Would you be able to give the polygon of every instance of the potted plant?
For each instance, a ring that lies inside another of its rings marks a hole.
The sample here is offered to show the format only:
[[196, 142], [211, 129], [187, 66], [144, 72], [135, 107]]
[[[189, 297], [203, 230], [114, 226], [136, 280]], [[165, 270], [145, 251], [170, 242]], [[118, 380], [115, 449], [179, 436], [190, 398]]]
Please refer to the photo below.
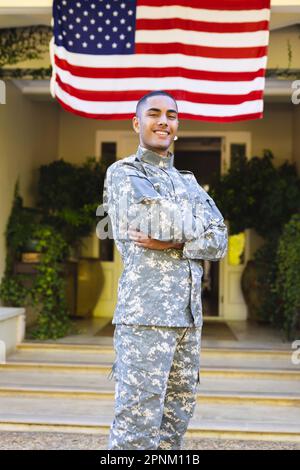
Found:
[[12, 272], [13, 264], [16, 260], [21, 260], [24, 253], [31, 252], [36, 252], [36, 241], [32, 237], [33, 229], [40, 223], [41, 215], [37, 209], [33, 208], [24, 207], [22, 198], [19, 193], [19, 183], [17, 180], [15, 187], [12, 210], [8, 221], [5, 235], [6, 237], [7, 267], [6, 268]]

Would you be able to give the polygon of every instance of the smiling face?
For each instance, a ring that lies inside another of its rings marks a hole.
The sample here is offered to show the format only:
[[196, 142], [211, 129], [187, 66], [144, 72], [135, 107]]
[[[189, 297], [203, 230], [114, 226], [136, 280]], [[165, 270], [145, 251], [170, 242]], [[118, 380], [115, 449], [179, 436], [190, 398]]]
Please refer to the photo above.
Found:
[[178, 114], [176, 104], [171, 97], [163, 95], [155, 95], [147, 98], [140, 108], [138, 115], [133, 118], [133, 126], [135, 131], [139, 134], [140, 140], [140, 145], [161, 155], [165, 156], [168, 152], [168, 150], [174, 139], [178, 128]]

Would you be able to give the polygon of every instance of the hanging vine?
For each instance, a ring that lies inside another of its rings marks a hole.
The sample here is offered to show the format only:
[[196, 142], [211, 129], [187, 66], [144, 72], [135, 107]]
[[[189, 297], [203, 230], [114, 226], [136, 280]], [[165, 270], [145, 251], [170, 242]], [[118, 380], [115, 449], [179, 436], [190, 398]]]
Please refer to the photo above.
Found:
[[51, 75], [51, 66], [39, 68], [5, 68], [5, 67], [14, 65], [27, 60], [41, 59], [48, 50], [50, 41], [52, 34], [52, 28], [44, 25], [36, 25], [32, 26], [0, 29], [0, 78], [21, 78], [40, 79], [49, 78]]
[[52, 34], [52, 28], [47, 26], [37, 25], [38, 26], [19, 27], [2, 29], [0, 33], [0, 69], [8, 65], [13, 65], [23, 61], [37, 59], [41, 59], [46, 51], [47, 52]]

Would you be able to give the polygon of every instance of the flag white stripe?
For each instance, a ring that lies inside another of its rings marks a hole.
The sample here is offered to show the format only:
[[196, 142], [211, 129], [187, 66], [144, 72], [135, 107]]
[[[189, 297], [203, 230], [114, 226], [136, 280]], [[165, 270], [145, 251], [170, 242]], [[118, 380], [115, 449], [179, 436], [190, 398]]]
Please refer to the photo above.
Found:
[[269, 21], [270, 17], [270, 9], [248, 10], [231, 11], [225, 10], [210, 10], [179, 6], [150, 7], [148, 6], [138, 6], [136, 12], [136, 19], [159, 19], [180, 18], [184, 20], [202, 21], [220, 23], [239, 23], [248, 22]]
[[269, 33], [268, 31], [259, 31], [243, 33], [211, 33], [192, 31], [187, 31], [179, 29], [170, 29], [166, 30], [157, 30], [153, 31], [149, 30], [136, 30], [136, 43], [166, 43], [179, 42], [183, 44], [192, 45], [212, 47], [231, 47], [235, 48], [267, 46], [268, 45]]
[[90, 54], [80, 54], [69, 52], [62, 46], [55, 45], [54, 51], [59, 58], [65, 60], [72, 65], [84, 67], [94, 67], [98, 69], [105, 68], [119, 68], [152, 67], [161, 68], [161, 63], [165, 67], [181, 67], [193, 70], [200, 70], [220, 72], [252, 72], [266, 67], [267, 60], [267, 56], [250, 59], [230, 59], [208, 58], [188, 56], [181, 54], [169, 54], [165, 55], [155, 54], [112, 55], [94, 56]]
[[236, 105], [220, 105], [210, 104], [194, 103], [187, 101], [177, 100], [179, 113], [186, 113], [203, 115], [211, 117], [213, 116], [220, 117], [226, 117], [240, 115], [252, 114], [262, 112], [263, 108], [263, 100], [255, 100]]
[[69, 72], [57, 67], [56, 71], [63, 82], [80, 90], [97, 91], [106, 91], [145, 90], [149, 89], [156, 90], [164, 89], [173, 90], [184, 90], [197, 93], [202, 93], [226, 95], [235, 95], [246, 94], [252, 91], [259, 90], [263, 90], [265, 85], [265, 77], [258, 77], [251, 81], [219, 82], [204, 80], [197, 80], [181, 77], [135, 78], [111, 79], [87, 78], [74, 76]]
[[[188, 101], [177, 100], [179, 113], [188, 113], [198, 115], [202, 115], [210, 117], [228, 117], [238, 115], [243, 115], [257, 113], [263, 111], [263, 101], [259, 100], [251, 101], [237, 105], [217, 105], [192, 103]], [[55, 93], [58, 98], [71, 107], [79, 111], [91, 114], [120, 114], [135, 113], [136, 101], [104, 102], [94, 102], [82, 100], [74, 97], [65, 92], [59, 87], [58, 82], [55, 85]]]

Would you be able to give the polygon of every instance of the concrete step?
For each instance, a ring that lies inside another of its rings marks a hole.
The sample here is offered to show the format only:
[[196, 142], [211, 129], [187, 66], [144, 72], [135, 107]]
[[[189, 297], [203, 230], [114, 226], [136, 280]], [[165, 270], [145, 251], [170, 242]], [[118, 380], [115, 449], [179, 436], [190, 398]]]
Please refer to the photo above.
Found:
[[[75, 364], [71, 363], [29, 362], [15, 362], [14, 361], [4, 364], [0, 364], [0, 372], [5, 371], [43, 371], [55, 373], [62, 372], [68, 373], [73, 375], [79, 373], [85, 375], [88, 373], [109, 374], [111, 370], [112, 363], [106, 364], [97, 364], [81, 363]], [[282, 381], [291, 380], [296, 381], [300, 381], [300, 371], [294, 370], [266, 369], [257, 369], [235, 368], [211, 368], [203, 366], [201, 368], [201, 377], [237, 379], [266, 379]]]
[[[112, 347], [104, 346], [89, 346], [67, 345], [46, 345], [30, 344], [29, 343], [20, 345], [15, 353], [11, 354], [8, 358], [8, 363], [19, 363], [23, 362], [30, 363], [34, 362], [43, 363], [94, 365], [96, 364], [107, 365], [112, 363], [114, 359], [114, 352]], [[201, 363], [203, 368], [218, 369], [222, 368], [231, 369], [256, 369], [257, 371], [265, 369], [272, 370], [279, 370], [300, 371], [300, 366], [292, 363], [292, 351], [273, 350], [237, 349], [206, 349], [201, 350]]]
[[[95, 342], [81, 343], [59, 342], [59, 340], [49, 340], [41, 342], [37, 340], [33, 341], [27, 340], [16, 345], [19, 350], [37, 349], [35, 350], [44, 349], [58, 349], [71, 350], [76, 349], [84, 351], [113, 351], [113, 338], [109, 337], [100, 337], [95, 344]], [[224, 347], [219, 340], [217, 346], [203, 346], [203, 349], [210, 351], [214, 351], [216, 350], [226, 352], [242, 352], [249, 353], [272, 354], [289, 354], [291, 351], [290, 344], [284, 343], [281, 344], [277, 343], [272, 345], [268, 344], [264, 347], [261, 345], [254, 345], [250, 346], [244, 343], [236, 343], [233, 347], [232, 343]]]
[[[289, 406], [300, 407], [300, 395], [296, 396], [264, 393], [260, 394], [240, 393], [235, 391], [218, 393], [210, 391], [202, 391], [197, 396], [197, 402], [204, 404], [219, 404], [223, 403], [224, 405], [233, 404], [246, 404], [251, 405], [256, 404], [276, 407]], [[11, 387], [3, 386], [0, 390], [0, 397], [7, 396], [14, 397], [40, 397], [47, 398], [60, 397], [64, 399], [82, 399], [89, 400], [93, 399], [114, 401], [114, 391], [110, 390], [86, 389], [76, 389], [54, 388], [50, 389], [43, 387]]]
[[[95, 398], [87, 400], [79, 398], [68, 398], [63, 400], [59, 397], [27, 396], [1, 396], [0, 405], [0, 430], [27, 430], [81, 432], [91, 432], [108, 431], [113, 418], [113, 401]], [[232, 403], [224, 406], [224, 403], [207, 403], [203, 402], [197, 403], [194, 416], [190, 422], [188, 434], [196, 436], [211, 437], [241, 438], [267, 440], [286, 440], [300, 442], [300, 406], [279, 407], [263, 404]]]
[[[26, 350], [37, 351], [53, 350], [86, 352], [108, 354], [113, 353], [113, 342], [112, 338], [108, 338], [100, 338], [98, 344], [90, 344], [49, 342], [42, 342], [42, 343], [35, 341], [34, 342], [26, 341], [17, 345], [17, 350], [22, 351]], [[292, 349], [283, 344], [282, 345], [276, 344], [276, 348], [268, 346], [264, 348], [260, 347], [249, 347], [242, 343], [237, 345], [229, 347], [216, 346], [210, 347], [202, 347], [202, 352], [213, 354], [220, 354], [233, 355], [237, 354], [248, 356], [255, 356], [256, 355], [260, 357], [273, 356], [280, 356], [284, 358], [291, 355]]]
[[[17, 352], [9, 356], [8, 363], [0, 365], [0, 430], [24, 430], [80, 432], [107, 432], [113, 418], [114, 396], [114, 381], [107, 379], [115, 356], [111, 344], [97, 346], [25, 343], [19, 346]], [[300, 369], [292, 365], [290, 351], [275, 350], [204, 348], [201, 355], [201, 378], [195, 415], [189, 426], [189, 434], [204, 437], [216, 437], [269, 440], [300, 440]]]
[[[114, 386], [114, 381], [109, 379], [107, 374], [90, 372], [84, 374], [76, 373], [70, 376], [70, 372], [42, 370], [7, 369], [3, 368], [0, 377], [0, 395], [15, 394], [38, 395], [49, 396], [54, 395], [83, 397], [90, 398], [96, 396], [100, 398], [109, 397], [113, 400]], [[213, 377], [201, 375], [201, 383], [199, 387], [199, 397], [203, 397], [206, 401], [211, 400], [228, 402], [234, 400], [241, 400], [249, 402], [268, 402], [280, 405], [300, 404], [300, 381], [290, 380], [274, 380], [266, 379]]]

